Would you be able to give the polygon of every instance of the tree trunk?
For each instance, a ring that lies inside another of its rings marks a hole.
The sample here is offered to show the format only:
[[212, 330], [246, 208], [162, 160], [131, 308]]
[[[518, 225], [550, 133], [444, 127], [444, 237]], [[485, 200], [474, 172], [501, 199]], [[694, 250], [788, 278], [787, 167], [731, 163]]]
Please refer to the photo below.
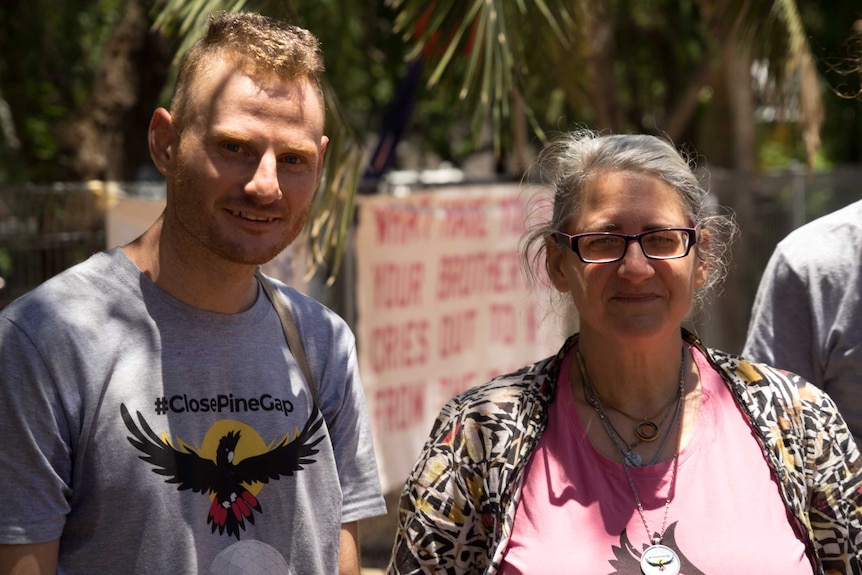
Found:
[[73, 117], [62, 124], [58, 130], [58, 140], [71, 159], [71, 167], [79, 180], [129, 181], [137, 179], [139, 169], [148, 162], [147, 131], [150, 117], [168, 76], [173, 48], [161, 33], [153, 31], [150, 16], [153, 0], [130, 0], [126, 5], [110, 36], [90, 94]]
[[733, 138], [731, 144], [730, 156], [732, 163], [732, 168], [738, 171], [751, 172], [755, 171], [757, 154], [756, 147], [756, 131], [755, 106], [751, 74], [751, 59], [747, 52], [740, 50], [736, 43], [730, 42], [725, 45], [723, 52], [723, 58], [726, 86], [730, 107]]
[[700, 97], [701, 91], [712, 84], [716, 65], [710, 53], [707, 52], [697, 72], [690, 79], [685, 89], [672, 107], [664, 123], [664, 130], [671, 141], [676, 142], [680, 141], [697, 108]]
[[590, 101], [596, 117], [595, 128], [615, 132], [624, 130], [625, 119], [624, 110], [619, 101], [619, 90], [615, 75], [615, 50], [614, 27], [602, 3], [584, 5], [583, 16], [586, 22], [583, 29], [589, 31], [587, 39], [588, 90]]

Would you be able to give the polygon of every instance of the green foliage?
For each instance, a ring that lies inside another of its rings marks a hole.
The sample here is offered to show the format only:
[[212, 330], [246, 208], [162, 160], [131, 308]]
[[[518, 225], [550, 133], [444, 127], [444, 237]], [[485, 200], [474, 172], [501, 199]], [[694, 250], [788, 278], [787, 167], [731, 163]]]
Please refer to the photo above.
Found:
[[8, 250], [4, 249], [0, 249], [0, 280], [10, 274], [12, 270], [12, 262], [11, 257]]
[[[793, 166], [803, 166], [806, 160], [806, 150], [797, 128], [786, 124], [770, 124], [761, 124], [759, 131], [758, 159], [757, 164], [758, 168], [764, 170], [784, 169]], [[814, 170], [822, 170], [831, 167], [831, 163], [822, 148], [815, 157], [812, 166]]]
[[70, 175], [63, 158], [58, 157], [55, 129], [89, 94], [93, 73], [101, 58], [102, 48], [113, 23], [125, 0], [68, 0], [61, 2], [45, 0], [0, 3], [0, 55], [0, 86], [4, 98], [11, 109], [15, 132], [21, 146], [17, 148], [4, 139], [0, 159], [7, 169], [0, 171], [6, 181], [47, 181], [67, 179]]
[[[398, 11], [394, 29], [412, 46], [407, 59], [423, 57], [429, 62], [428, 89], [440, 89], [438, 95], [451, 103], [460, 101], [459, 108], [471, 111], [471, 127], [475, 145], [480, 145], [484, 129], [489, 117], [492, 121], [494, 148], [499, 154], [502, 147], [502, 128], [509, 118], [512, 93], [522, 87], [521, 77], [528, 72], [529, 53], [548, 41], [567, 47], [574, 41], [571, 31], [574, 21], [570, 0], [437, 0], [431, 3], [423, 0], [391, 0], [390, 5]], [[537, 134], [542, 137], [544, 132], [527, 105], [528, 115]], [[540, 27], [543, 31], [540, 38], [536, 32]], [[541, 39], [538, 45], [528, 40]]]
[[809, 32], [812, 47], [823, 82], [824, 105], [826, 111], [823, 129], [823, 153], [835, 163], [862, 163], [862, 5], [856, 0], [832, 0], [825, 10], [823, 3], [815, 0], [798, 0], [806, 28]]

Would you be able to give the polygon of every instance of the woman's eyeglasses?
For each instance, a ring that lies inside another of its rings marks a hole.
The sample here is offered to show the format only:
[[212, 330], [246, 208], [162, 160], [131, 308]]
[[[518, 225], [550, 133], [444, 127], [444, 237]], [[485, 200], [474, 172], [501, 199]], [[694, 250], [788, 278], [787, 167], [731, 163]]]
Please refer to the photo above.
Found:
[[609, 232], [591, 232], [572, 235], [557, 231], [553, 234], [558, 243], [568, 246], [584, 263], [611, 263], [623, 259], [630, 242], [635, 241], [639, 244], [645, 256], [650, 259], [661, 260], [675, 259], [687, 256], [692, 246], [696, 245], [697, 237], [696, 228], [667, 228], [651, 230], [632, 235]]

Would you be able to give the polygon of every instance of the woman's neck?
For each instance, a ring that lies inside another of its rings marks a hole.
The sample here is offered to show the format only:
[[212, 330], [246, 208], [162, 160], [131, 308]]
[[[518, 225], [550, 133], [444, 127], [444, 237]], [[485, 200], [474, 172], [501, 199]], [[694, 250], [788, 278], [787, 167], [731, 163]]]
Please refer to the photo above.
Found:
[[588, 384], [603, 402], [614, 408], [636, 416], [647, 416], [667, 404], [668, 398], [674, 395], [679, 388], [683, 343], [678, 332], [675, 337], [634, 344], [607, 340], [587, 334], [582, 334], [578, 344], [578, 351], [583, 361]]
[[[582, 338], [574, 350], [569, 370], [570, 388], [584, 428], [594, 447], [607, 458], [617, 461], [629, 456], [648, 464], [669, 460], [676, 451], [687, 445], [696, 428], [700, 406], [699, 373], [688, 348], [678, 335], [660, 345], [640, 346], [611, 343], [590, 337]], [[606, 428], [611, 428], [617, 438], [616, 442]], [[654, 436], [655, 440], [647, 440], [645, 436]]]

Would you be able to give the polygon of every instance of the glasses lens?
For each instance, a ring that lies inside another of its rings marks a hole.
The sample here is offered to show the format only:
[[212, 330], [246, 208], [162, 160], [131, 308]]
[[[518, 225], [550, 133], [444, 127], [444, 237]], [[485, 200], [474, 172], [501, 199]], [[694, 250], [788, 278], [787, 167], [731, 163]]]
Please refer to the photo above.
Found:
[[626, 239], [620, 236], [605, 234], [589, 234], [581, 236], [577, 239], [578, 245], [578, 250], [581, 256], [585, 261], [598, 263], [608, 261], [613, 261], [622, 257], [625, 251], [626, 245]]
[[641, 239], [641, 245], [646, 256], [654, 258], [669, 258], [680, 257], [684, 255], [688, 248], [689, 234], [683, 230], [657, 230], [643, 235]]

